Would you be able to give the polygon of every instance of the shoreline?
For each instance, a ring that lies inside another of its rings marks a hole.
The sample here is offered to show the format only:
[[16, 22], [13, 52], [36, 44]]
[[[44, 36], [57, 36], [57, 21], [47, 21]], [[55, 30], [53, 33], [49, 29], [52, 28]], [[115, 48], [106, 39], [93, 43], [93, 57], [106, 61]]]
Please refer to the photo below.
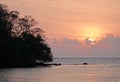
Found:
[[13, 68], [25, 68], [36, 67], [41, 66], [45, 67], [52, 66], [59, 66], [63, 64], [59, 63], [52, 63], [48, 64], [44, 63], [36, 63], [36, 65], [23, 66], [4, 66], [0, 67], [0, 69]]

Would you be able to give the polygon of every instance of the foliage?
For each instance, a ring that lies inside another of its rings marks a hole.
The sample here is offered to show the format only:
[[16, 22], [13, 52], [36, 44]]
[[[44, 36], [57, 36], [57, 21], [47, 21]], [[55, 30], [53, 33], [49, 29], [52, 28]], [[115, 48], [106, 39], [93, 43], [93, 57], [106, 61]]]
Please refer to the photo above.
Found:
[[45, 42], [44, 35], [44, 31], [41, 29], [37, 27], [37, 22], [31, 16], [27, 16], [21, 17], [19, 16], [19, 12], [17, 11], [9, 11], [8, 7], [6, 5], [0, 4], [0, 67], [18, 67], [25, 66], [23, 67], [30, 66], [34, 66], [36, 65], [36, 61], [39, 61], [37, 60], [44, 62], [52, 61], [52, 57], [51, 50]]

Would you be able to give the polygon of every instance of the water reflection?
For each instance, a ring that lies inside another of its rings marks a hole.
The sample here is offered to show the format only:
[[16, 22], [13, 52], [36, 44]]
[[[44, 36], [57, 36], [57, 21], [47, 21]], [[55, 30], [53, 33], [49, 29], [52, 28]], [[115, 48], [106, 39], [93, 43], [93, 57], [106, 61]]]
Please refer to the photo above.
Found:
[[24, 68], [8, 69], [0, 69], [0, 82], [120, 82], [120, 66], [119, 68], [113, 67], [115, 66], [99, 65], [64, 65], [60, 66], [56, 67], [57, 66], [50, 67], [46, 67], [30, 68]]

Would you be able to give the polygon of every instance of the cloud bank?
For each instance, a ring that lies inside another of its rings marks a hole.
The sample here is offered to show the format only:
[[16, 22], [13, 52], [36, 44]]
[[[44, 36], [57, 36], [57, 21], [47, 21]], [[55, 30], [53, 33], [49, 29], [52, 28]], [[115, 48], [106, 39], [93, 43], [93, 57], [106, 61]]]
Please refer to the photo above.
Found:
[[89, 42], [89, 38], [86, 38], [84, 41], [84, 45], [83, 42], [79, 41], [80, 40], [74, 39], [64, 38], [60, 41], [56, 39], [49, 40], [49, 43], [52, 48], [53, 54], [55, 56], [66, 57], [64, 56], [69, 57], [73, 57], [77, 56], [82, 57], [120, 57], [120, 37], [116, 37], [111, 34], [106, 34], [104, 38], [103, 38], [99, 41], [92, 45], [90, 41]]

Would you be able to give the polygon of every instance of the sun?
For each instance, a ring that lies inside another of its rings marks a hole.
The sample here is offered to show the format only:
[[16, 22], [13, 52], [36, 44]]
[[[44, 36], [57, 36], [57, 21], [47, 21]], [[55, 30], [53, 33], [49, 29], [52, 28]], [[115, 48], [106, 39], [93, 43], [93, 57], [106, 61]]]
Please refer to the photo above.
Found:
[[90, 38], [88, 40], [91, 45], [97, 44], [96, 43], [96, 41]]
[[92, 42], [95, 41], [93, 39], [89, 38], [88, 40]]

